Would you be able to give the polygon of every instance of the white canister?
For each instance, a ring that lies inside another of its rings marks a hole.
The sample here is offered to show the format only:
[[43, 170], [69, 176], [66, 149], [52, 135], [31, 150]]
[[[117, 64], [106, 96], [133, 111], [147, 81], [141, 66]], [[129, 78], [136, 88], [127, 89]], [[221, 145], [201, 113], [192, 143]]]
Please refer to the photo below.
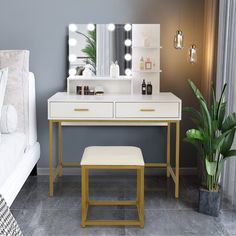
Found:
[[114, 77], [118, 78], [120, 75], [120, 68], [117, 61], [115, 63], [115, 70], [116, 76]]

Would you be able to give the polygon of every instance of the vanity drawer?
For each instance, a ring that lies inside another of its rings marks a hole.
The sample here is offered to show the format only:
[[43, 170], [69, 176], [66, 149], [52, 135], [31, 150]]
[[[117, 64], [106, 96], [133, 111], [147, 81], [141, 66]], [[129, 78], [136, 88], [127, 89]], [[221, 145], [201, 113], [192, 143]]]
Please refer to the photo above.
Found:
[[52, 118], [112, 118], [113, 116], [113, 103], [105, 103], [107, 102], [101, 103], [86, 103], [68, 102], [54, 102], [50, 104], [50, 114]]
[[116, 103], [116, 117], [119, 118], [167, 118], [165, 119], [171, 118], [175, 118], [179, 117], [179, 103], [175, 102], [171, 103], [171, 102], [164, 103], [164, 102], [160, 103], [156, 102], [134, 103], [136, 102], [128, 103], [123, 103], [120, 102]]

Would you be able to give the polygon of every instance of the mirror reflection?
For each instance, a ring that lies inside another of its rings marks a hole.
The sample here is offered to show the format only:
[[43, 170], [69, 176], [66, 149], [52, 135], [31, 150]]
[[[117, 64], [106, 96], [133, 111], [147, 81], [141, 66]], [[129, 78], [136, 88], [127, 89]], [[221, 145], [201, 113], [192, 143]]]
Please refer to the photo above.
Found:
[[69, 27], [69, 67], [70, 65], [69, 72], [70, 75], [100, 76], [110, 76], [111, 65], [119, 66], [119, 75], [126, 75], [131, 68], [132, 52], [132, 24], [70, 24]]

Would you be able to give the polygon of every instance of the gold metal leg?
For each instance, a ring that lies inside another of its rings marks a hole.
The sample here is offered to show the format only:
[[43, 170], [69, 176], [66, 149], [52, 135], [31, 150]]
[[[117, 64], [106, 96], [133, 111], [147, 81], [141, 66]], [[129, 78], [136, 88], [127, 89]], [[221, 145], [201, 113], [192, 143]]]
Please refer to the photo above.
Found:
[[139, 176], [140, 177], [139, 180], [140, 184], [139, 193], [139, 204], [140, 220], [140, 227], [143, 228], [144, 226], [144, 167], [142, 167], [137, 171], [140, 173]]
[[[82, 165], [81, 168], [81, 189], [82, 187], [81, 196], [81, 203], [82, 201], [81, 210], [81, 227], [85, 227], [89, 225], [136, 225], [144, 228], [144, 166], [115, 166], [86, 166]], [[137, 170], [137, 185], [138, 189], [137, 193], [137, 197], [138, 201], [136, 200], [113, 201], [99, 200], [89, 200], [89, 169], [133, 169]], [[89, 205], [98, 206], [104, 206], [102, 205], [109, 206], [117, 205], [124, 206], [137, 206], [139, 217], [135, 220], [91, 220], [87, 219], [88, 209]], [[139, 187], [138, 183], [140, 184]]]
[[58, 122], [58, 160], [59, 172], [58, 174], [61, 178], [62, 174], [62, 129], [61, 122]]
[[169, 167], [170, 165], [170, 134], [171, 136], [170, 131], [171, 127], [171, 123], [168, 123], [167, 132], [167, 166], [166, 171], [167, 169], [167, 177], [170, 177]]
[[88, 207], [89, 201], [89, 169], [86, 169], [85, 175], [86, 179], [86, 183], [85, 181], [86, 187], [86, 194], [85, 192], [86, 196], [86, 207]]
[[87, 190], [86, 171], [87, 173], [86, 167], [82, 166], [81, 169], [81, 185], [82, 189], [81, 194], [82, 192], [81, 200], [82, 204], [81, 208], [82, 206], [82, 217], [81, 226], [84, 227], [86, 226], [86, 218], [87, 212], [86, 214], [87, 208], [86, 194]]
[[179, 151], [180, 139], [180, 121], [177, 121], [176, 124], [176, 156], [175, 160], [176, 164], [175, 171], [175, 175], [176, 179], [175, 184], [175, 197], [178, 198], [179, 198], [179, 153], [180, 149]]
[[53, 184], [54, 180], [53, 167], [53, 121], [50, 120], [49, 123], [49, 196], [53, 197]]
[[140, 174], [141, 174], [138, 168], [137, 170], [137, 188], [136, 186], [137, 190], [137, 197], [136, 202], [137, 200], [137, 204], [139, 204], [140, 198], [140, 178], [141, 180]]

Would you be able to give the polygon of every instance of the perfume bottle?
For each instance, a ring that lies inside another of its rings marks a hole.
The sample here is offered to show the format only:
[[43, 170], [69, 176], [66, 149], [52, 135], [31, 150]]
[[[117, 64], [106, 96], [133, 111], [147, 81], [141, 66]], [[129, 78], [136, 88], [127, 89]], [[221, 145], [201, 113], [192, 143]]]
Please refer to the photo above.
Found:
[[139, 65], [140, 69], [140, 70], [144, 70], [145, 69], [145, 65], [143, 57], [141, 57], [140, 62], [140, 67]]
[[143, 79], [142, 86], [141, 85], [142, 89], [142, 95], [146, 95], [146, 88], [147, 90], [146, 85], [145, 79]]
[[147, 70], [151, 70], [152, 68], [152, 63], [150, 58], [148, 56], [145, 62], [145, 69]]
[[152, 86], [151, 82], [148, 82], [147, 87], [147, 95], [152, 95]]

